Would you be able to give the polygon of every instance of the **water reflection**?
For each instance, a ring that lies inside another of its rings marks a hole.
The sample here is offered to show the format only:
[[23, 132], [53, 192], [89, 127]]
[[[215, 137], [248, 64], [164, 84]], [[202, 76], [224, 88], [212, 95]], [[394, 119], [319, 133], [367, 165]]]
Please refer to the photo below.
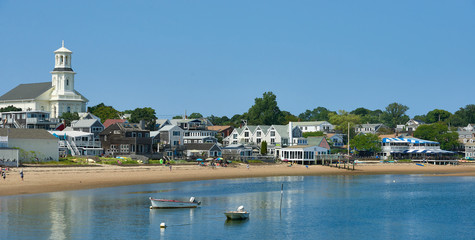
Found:
[[[371, 239], [390, 238], [404, 239], [411, 238], [437, 238], [438, 234], [452, 233], [454, 239], [469, 238], [470, 230], [453, 231], [461, 220], [468, 229], [473, 229], [473, 203], [467, 202], [475, 193], [474, 178], [405, 176], [337, 176], [315, 177], [277, 177], [257, 179], [241, 179], [144, 185], [22, 196], [0, 197], [0, 231], [11, 239], [99, 239], [152, 238], [160, 237], [174, 239], [183, 239], [188, 237], [222, 239], [232, 236], [236, 238], [285, 239], [306, 239], [318, 236], [331, 239], [367, 238]], [[171, 199], [189, 199], [192, 195], [202, 202], [202, 207], [194, 209], [150, 209], [149, 194]], [[224, 212], [242, 205], [252, 214], [246, 221], [227, 221]], [[281, 188], [284, 183], [281, 215], [280, 210]], [[167, 229], [159, 228], [162, 221], [168, 225]]]

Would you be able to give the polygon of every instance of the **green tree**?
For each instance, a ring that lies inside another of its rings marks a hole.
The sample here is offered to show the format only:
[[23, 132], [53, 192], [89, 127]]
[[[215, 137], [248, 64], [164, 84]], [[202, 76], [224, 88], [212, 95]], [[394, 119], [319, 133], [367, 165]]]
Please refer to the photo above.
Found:
[[115, 109], [111, 106], [107, 106], [103, 103], [98, 104], [98, 105], [91, 107], [88, 108], [88, 112], [89, 112], [96, 116], [100, 118], [102, 123], [104, 123], [105, 120], [110, 119], [120, 119], [121, 112]]
[[265, 92], [262, 98], [255, 98], [255, 104], [248, 110], [247, 115], [248, 125], [263, 125], [284, 124], [284, 116], [277, 104], [276, 97], [272, 92]]
[[434, 109], [426, 114], [425, 120], [426, 123], [445, 122], [449, 121], [448, 120], [452, 115], [450, 112], [443, 110], [438, 109]]
[[363, 116], [370, 114], [372, 111], [368, 109], [361, 107], [359, 108], [358, 108], [350, 112], [351, 114]]
[[303, 121], [329, 121], [330, 117], [329, 116], [330, 113], [332, 113], [336, 114], [336, 112], [328, 110], [327, 108], [323, 107], [318, 107], [311, 110], [307, 110], [303, 113], [299, 114], [298, 117]]
[[360, 107], [350, 112], [352, 114], [357, 115], [361, 117], [361, 122], [364, 123], [370, 123], [374, 124], [377, 123], [381, 123], [381, 119], [382, 111], [378, 109], [373, 111], [365, 108]]
[[191, 119], [196, 119], [201, 118], [204, 116], [202, 114], [198, 113], [193, 113], [189, 115], [190, 120]]
[[357, 115], [351, 114], [343, 110], [338, 110], [338, 114], [332, 113], [329, 114], [330, 118], [330, 124], [331, 122], [334, 126], [335, 124], [335, 129], [338, 130], [344, 134], [348, 134], [348, 122], [350, 126], [350, 136], [345, 136], [347, 137], [346, 141], [348, 141], [348, 137], [349, 137], [350, 140], [355, 134], [354, 127], [355, 129], [356, 124], [362, 123], [361, 122], [361, 117]]
[[374, 134], [360, 134], [351, 139], [350, 142], [350, 147], [354, 150], [356, 147], [356, 151], [359, 153], [363, 151], [371, 153], [376, 153], [381, 151], [381, 144], [378, 136]]
[[261, 143], [260, 154], [263, 155], [267, 155], [267, 143], [266, 141], [262, 141]]
[[282, 113], [284, 117], [284, 124], [288, 124], [290, 122], [298, 122], [299, 120], [300, 119], [296, 116], [287, 111], [282, 111]]
[[231, 125], [231, 120], [226, 116], [220, 117], [212, 115], [210, 116], [208, 116], [207, 119], [215, 125]]
[[439, 142], [442, 149], [447, 150], [452, 150], [457, 148], [460, 144], [458, 141], [458, 133], [449, 131], [448, 127], [445, 123], [439, 122], [440, 123], [427, 124], [419, 126], [414, 133], [414, 137], [426, 140]]
[[64, 112], [60, 117], [60, 119], [63, 119], [67, 127], [71, 126], [71, 122], [75, 120], [79, 120], [80, 118], [77, 112], [72, 113], [68, 112]]
[[413, 119], [418, 121], [427, 122], [426, 119], [426, 115], [417, 115], [413, 117]]
[[138, 123], [142, 120], [144, 120], [146, 129], [153, 131], [155, 129], [156, 121], [157, 117], [156, 116], [155, 110], [149, 107], [144, 107], [146, 108], [137, 108], [133, 110], [131, 114], [130, 121], [134, 123]]
[[178, 115], [173, 117], [171, 118], [173, 119], [183, 119], [183, 116]]
[[409, 118], [405, 113], [410, 108], [406, 106], [398, 103], [390, 103], [386, 108], [386, 112], [385, 110], [382, 114], [382, 119], [384, 123], [385, 124], [389, 127], [391, 128], [395, 128], [397, 124], [402, 124], [406, 123], [409, 119]]
[[7, 112], [18, 111], [22, 111], [22, 109], [20, 108], [18, 108], [12, 105], [2, 108], [0, 108], [0, 112]]
[[461, 126], [468, 126], [466, 125], [471, 124], [475, 123], [475, 104], [469, 104], [455, 112], [449, 120], [449, 121], [451, 125], [460, 127]]

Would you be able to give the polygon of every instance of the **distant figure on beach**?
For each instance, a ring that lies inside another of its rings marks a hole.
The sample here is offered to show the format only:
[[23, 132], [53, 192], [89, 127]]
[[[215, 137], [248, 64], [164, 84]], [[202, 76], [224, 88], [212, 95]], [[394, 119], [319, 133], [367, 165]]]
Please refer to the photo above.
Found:
[[3, 170], [2, 175], [2, 176], [5, 181], [6, 177], [6, 172], [4, 171]]
[[172, 170], [172, 165], [169, 165], [169, 168], [171, 172]]
[[24, 177], [23, 169], [21, 169], [20, 174], [22, 182]]
[[247, 164], [247, 168], [249, 171], [249, 164]]
[[308, 165], [306, 165], [307, 170], [308, 169]]

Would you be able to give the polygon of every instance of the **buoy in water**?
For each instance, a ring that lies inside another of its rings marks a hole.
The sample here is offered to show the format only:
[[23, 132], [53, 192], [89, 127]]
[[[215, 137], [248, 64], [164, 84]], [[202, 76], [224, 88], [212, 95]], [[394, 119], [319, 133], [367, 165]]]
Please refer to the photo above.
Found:
[[165, 223], [163, 221], [160, 225], [160, 228], [166, 228], [167, 227]]

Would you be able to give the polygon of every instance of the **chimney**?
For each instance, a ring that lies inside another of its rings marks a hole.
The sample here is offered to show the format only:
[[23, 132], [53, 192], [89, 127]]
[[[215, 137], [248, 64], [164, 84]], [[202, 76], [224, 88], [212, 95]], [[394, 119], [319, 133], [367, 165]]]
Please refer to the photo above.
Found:
[[144, 130], [145, 128], [145, 120], [140, 120], [139, 124], [141, 129]]
[[292, 123], [290, 120], [289, 125], [289, 146], [292, 146], [293, 144], [293, 138], [292, 127]]

